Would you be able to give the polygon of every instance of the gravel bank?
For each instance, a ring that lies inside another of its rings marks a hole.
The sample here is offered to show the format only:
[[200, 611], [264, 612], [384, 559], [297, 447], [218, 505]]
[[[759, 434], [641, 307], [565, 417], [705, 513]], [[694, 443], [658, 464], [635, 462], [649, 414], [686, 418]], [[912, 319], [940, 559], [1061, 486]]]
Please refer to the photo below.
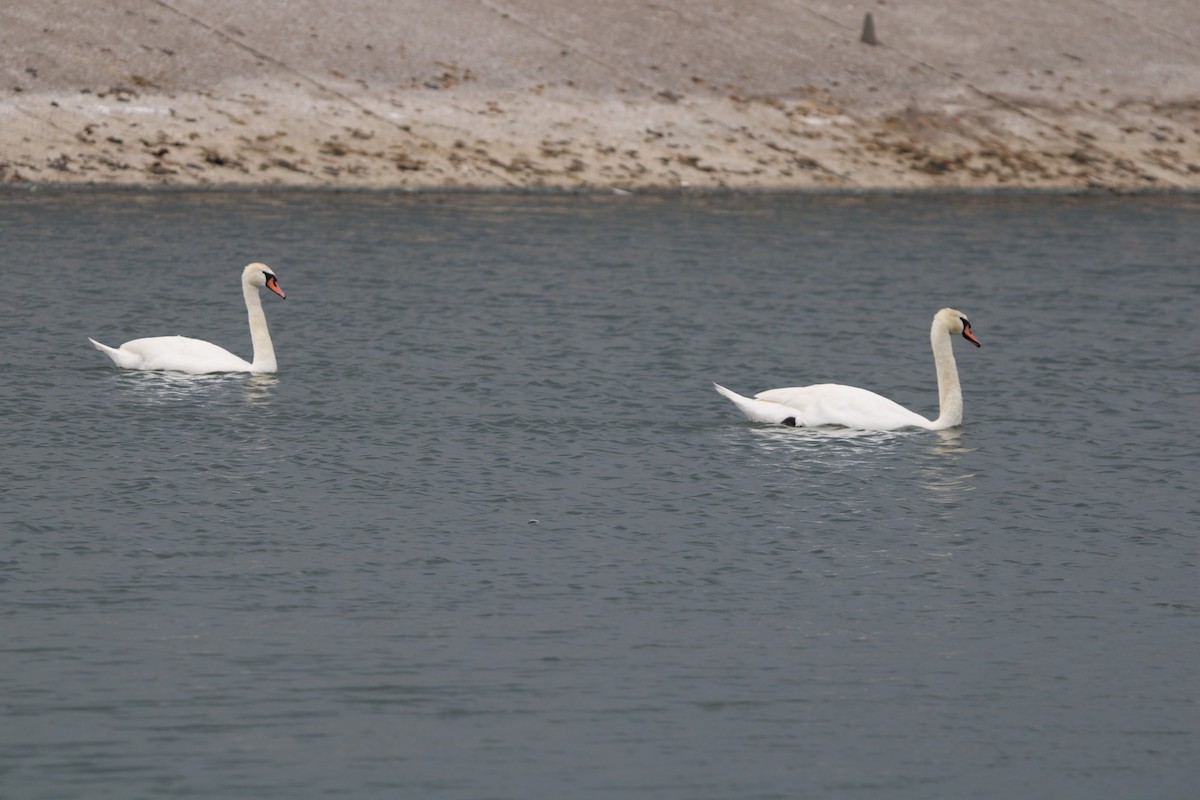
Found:
[[[1200, 5], [1192, 0], [997, 0], [750, 3], [516, 0], [366, 0], [245, 3], [228, 0], [117, 0], [100, 5], [84, 0], [9, 0], [0, 12], [0, 183], [425, 188], [622, 188], [855, 189], [998, 188], [1162, 190], [1200, 188]], [[866, 12], [872, 14], [877, 45], [860, 41]]]

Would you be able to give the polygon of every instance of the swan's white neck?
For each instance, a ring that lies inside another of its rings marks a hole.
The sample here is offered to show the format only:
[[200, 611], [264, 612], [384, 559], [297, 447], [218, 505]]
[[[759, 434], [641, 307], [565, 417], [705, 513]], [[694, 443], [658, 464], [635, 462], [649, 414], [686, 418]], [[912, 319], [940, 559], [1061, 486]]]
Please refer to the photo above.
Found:
[[935, 318], [931, 330], [931, 346], [934, 356], [939, 392], [939, 416], [931, 425], [930, 430], [941, 430], [961, 425], [963, 417], [963, 400], [951, 338], [945, 326], [939, 318]]
[[247, 282], [243, 282], [243, 293], [247, 309], [253, 349], [253, 359], [250, 371], [256, 373], [273, 373], [277, 371], [276, 359], [258, 289]]

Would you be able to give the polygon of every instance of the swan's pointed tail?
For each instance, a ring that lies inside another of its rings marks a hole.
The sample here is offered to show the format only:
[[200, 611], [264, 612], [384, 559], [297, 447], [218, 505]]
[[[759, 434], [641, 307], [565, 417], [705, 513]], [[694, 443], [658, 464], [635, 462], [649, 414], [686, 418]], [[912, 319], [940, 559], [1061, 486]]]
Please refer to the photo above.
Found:
[[715, 390], [735, 404], [750, 422], [754, 422], [795, 426], [799, 423], [796, 410], [777, 403], [744, 397], [718, 384], [713, 383]]
[[116, 366], [128, 369], [137, 369], [140, 362], [140, 357], [132, 353], [105, 345], [94, 340], [89, 337], [88, 341], [92, 343], [94, 347], [109, 356]]

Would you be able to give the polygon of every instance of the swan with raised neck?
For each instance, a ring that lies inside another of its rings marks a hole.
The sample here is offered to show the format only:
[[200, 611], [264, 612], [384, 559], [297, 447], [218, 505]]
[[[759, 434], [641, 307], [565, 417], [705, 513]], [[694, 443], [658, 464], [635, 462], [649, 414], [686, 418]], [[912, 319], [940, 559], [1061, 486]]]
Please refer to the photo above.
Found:
[[970, 323], [964, 312], [944, 307], [933, 318], [930, 337], [937, 377], [939, 397], [939, 416], [932, 420], [909, 410], [882, 395], [856, 387], [837, 384], [822, 384], [766, 390], [749, 399], [715, 383], [716, 391], [732, 401], [750, 421], [808, 427], [832, 425], [871, 430], [893, 430], [908, 427], [941, 430], [961, 425], [963, 417], [963, 397], [952, 345], [952, 337], [961, 336], [977, 347], [982, 345], [972, 332]]
[[265, 264], [257, 262], [246, 265], [242, 273], [241, 281], [253, 348], [253, 361], [249, 362], [218, 346], [207, 341], [181, 336], [165, 336], [144, 338], [127, 341], [117, 349], [89, 339], [95, 347], [110, 357], [116, 366], [128, 369], [174, 371], [196, 374], [231, 372], [272, 373], [277, 372], [277, 363], [259, 292], [264, 287], [285, 300], [285, 295], [273, 270]]

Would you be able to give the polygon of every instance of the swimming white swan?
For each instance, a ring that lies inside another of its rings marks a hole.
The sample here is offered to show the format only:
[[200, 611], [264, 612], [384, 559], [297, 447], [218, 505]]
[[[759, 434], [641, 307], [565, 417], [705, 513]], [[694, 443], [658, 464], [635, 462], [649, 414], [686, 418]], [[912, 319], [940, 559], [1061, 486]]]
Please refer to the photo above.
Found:
[[152, 370], [168, 370], [196, 374], [227, 372], [273, 373], [277, 371], [277, 364], [258, 289], [264, 286], [282, 298], [286, 299], [274, 273], [267, 265], [255, 262], [245, 267], [241, 280], [244, 298], [247, 309], [253, 348], [253, 362], [249, 362], [210, 342], [181, 336], [166, 336], [134, 339], [114, 348], [89, 339], [96, 348], [107, 354], [118, 367], [129, 369]]
[[830, 425], [871, 430], [892, 430], [908, 427], [942, 430], [962, 424], [963, 400], [950, 336], [961, 335], [978, 348], [982, 344], [974, 337], [967, 316], [955, 309], [943, 308], [934, 317], [930, 335], [938, 382], [940, 414], [936, 420], [929, 420], [876, 393], [856, 387], [834, 384], [820, 384], [802, 387], [772, 389], [756, 394], [754, 398], [744, 397], [715, 383], [716, 391], [732, 401], [750, 421], [808, 427]]

